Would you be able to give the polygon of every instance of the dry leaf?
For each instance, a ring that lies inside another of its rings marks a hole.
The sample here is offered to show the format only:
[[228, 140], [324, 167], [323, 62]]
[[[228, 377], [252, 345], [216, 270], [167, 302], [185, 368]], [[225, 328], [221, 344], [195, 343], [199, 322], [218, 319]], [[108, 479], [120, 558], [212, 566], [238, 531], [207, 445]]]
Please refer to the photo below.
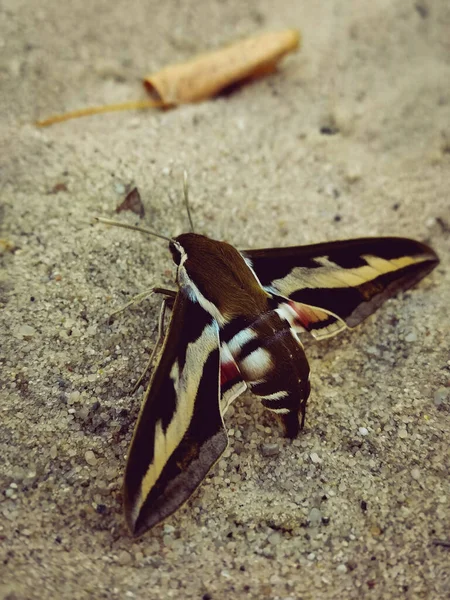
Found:
[[57, 194], [60, 192], [64, 192], [68, 191], [67, 185], [63, 182], [61, 182], [54, 185], [53, 188], [46, 193], [51, 194]]
[[165, 108], [180, 104], [200, 101], [214, 96], [228, 87], [266, 75], [274, 71], [278, 62], [284, 55], [297, 49], [300, 44], [300, 33], [296, 30], [285, 30], [277, 32], [268, 32], [237, 42], [221, 49], [203, 54], [187, 62], [169, 66], [154, 74], [150, 75], [143, 80], [147, 91], [152, 95], [152, 100], [132, 102], [82, 109], [38, 121], [37, 126], [46, 126], [73, 118], [107, 112], [132, 109], [153, 108]]
[[219, 50], [203, 54], [188, 62], [170, 66], [144, 79], [144, 85], [157, 101], [162, 101], [167, 106], [200, 101], [216, 95], [221, 91], [233, 84], [258, 77], [273, 72], [278, 61], [286, 54], [298, 48], [300, 41], [300, 33], [294, 29], [285, 31], [265, 33], [233, 44]]
[[128, 210], [133, 212], [143, 219], [145, 212], [144, 206], [143, 204], [137, 187], [134, 187], [127, 195], [124, 200], [116, 209], [117, 213]]

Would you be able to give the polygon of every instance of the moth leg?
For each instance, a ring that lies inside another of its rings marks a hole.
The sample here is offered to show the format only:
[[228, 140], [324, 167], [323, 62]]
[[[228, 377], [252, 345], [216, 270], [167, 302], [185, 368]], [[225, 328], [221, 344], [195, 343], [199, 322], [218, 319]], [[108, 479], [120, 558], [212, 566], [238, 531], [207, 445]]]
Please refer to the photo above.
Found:
[[[159, 347], [165, 336], [164, 327], [165, 317], [167, 308], [172, 309], [173, 307], [175, 296], [167, 295], [162, 301], [158, 321], [158, 337], [148, 362], [143, 372], [134, 386], [131, 393], [134, 393], [138, 389], [142, 381], [151, 367]], [[155, 293], [165, 293], [171, 290], [165, 290], [161, 292], [155, 290], [161, 290], [164, 288], [154, 288], [154, 294]]]
[[133, 305], [141, 304], [140, 303], [154, 294], [162, 294], [173, 299], [175, 298], [177, 292], [175, 291], [160, 287], [153, 287], [135, 296], [128, 302], [124, 305], [110, 314], [109, 318], [110, 318], [122, 312]]

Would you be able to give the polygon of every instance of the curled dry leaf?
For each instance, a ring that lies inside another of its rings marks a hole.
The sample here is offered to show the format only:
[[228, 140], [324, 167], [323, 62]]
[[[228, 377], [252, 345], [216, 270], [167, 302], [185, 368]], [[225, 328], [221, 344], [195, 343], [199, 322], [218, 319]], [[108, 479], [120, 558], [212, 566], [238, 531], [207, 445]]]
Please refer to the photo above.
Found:
[[152, 97], [151, 100], [87, 108], [37, 121], [37, 126], [46, 126], [73, 118], [112, 111], [148, 108], [166, 108], [181, 104], [201, 101], [214, 96], [233, 85], [246, 82], [273, 72], [279, 60], [288, 53], [297, 49], [300, 44], [300, 33], [296, 30], [284, 30], [277, 32], [268, 32], [237, 42], [224, 48], [199, 55], [187, 62], [169, 66], [145, 78], [144, 85]]
[[201, 101], [213, 96], [231, 85], [265, 75], [274, 71], [277, 63], [284, 55], [298, 48], [300, 43], [300, 33], [294, 29], [285, 31], [264, 33], [235, 43], [219, 50], [203, 54], [185, 63], [169, 66], [156, 73], [144, 78], [144, 84], [155, 100], [163, 102], [165, 106]]
[[126, 196], [124, 200], [116, 209], [117, 213], [128, 210], [133, 212], [141, 218], [143, 218], [145, 214], [145, 210], [137, 187], [134, 187]]

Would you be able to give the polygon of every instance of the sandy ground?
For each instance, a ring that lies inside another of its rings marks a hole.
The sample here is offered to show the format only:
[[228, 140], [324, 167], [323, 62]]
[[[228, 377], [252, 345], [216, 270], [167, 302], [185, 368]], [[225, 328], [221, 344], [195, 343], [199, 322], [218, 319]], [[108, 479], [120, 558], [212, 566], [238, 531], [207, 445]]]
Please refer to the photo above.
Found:
[[[0, 597], [5, 599], [164, 598], [231, 599], [450, 598], [450, 549], [433, 541], [450, 539], [449, 433], [450, 427], [449, 297], [450, 81], [450, 5], [448, 0], [298, 2], [183, 2], [108, 1], [2, 0], [0, 4], [0, 134], [2, 271], [1, 278]], [[404, 235], [429, 242], [441, 256], [441, 265], [417, 288], [389, 302], [358, 329], [326, 342], [305, 341], [312, 371], [312, 392], [305, 432], [293, 443], [283, 438], [278, 425], [250, 394], [238, 400], [226, 419], [231, 441], [229, 450], [185, 508], [137, 541], [130, 538], [122, 518], [120, 490], [125, 458], [142, 393], [129, 394], [154, 345], [158, 302], [152, 299], [108, 321], [108, 314], [154, 283], [171, 284], [174, 272], [166, 244], [127, 231], [90, 224], [91, 215], [112, 217], [129, 184], [138, 184], [147, 211], [143, 223], [171, 236], [188, 227], [181, 194], [182, 169], [188, 169], [196, 229], [240, 247], [290, 245], [370, 235]], [[305, 40], [301, 52], [288, 58], [277, 74], [218, 99], [165, 112], [125, 112], [86, 118], [38, 131], [33, 119], [85, 106], [145, 97], [138, 80], [155, 69], [255, 32], [286, 27], [299, 27]]]

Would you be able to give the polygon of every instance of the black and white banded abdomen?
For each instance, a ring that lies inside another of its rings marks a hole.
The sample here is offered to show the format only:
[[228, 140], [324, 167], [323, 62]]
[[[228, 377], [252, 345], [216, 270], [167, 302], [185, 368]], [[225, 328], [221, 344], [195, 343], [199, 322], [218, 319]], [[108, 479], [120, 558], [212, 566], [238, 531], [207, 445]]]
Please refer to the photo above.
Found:
[[[289, 437], [295, 437], [303, 424], [307, 400], [310, 392], [309, 375], [309, 366], [301, 343], [288, 321], [275, 310], [263, 314], [251, 324], [234, 335], [227, 343], [227, 347], [239, 371], [240, 376], [254, 394], [260, 397], [262, 404], [279, 416]], [[301, 422], [298, 418], [301, 413]]]

